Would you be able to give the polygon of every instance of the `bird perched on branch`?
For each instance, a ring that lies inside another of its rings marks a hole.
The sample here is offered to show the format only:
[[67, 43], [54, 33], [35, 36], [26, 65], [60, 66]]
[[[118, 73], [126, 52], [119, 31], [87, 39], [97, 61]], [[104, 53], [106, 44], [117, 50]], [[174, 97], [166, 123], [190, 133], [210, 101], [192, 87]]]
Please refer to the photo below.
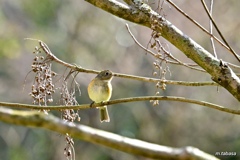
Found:
[[[109, 70], [103, 70], [89, 83], [88, 88], [88, 94], [91, 100], [92, 100], [97, 103], [105, 101], [107, 101], [111, 98], [112, 92], [112, 88], [111, 81], [113, 77], [113, 73]], [[109, 114], [108, 113], [107, 106], [102, 106], [97, 108], [100, 110], [100, 121], [103, 122], [109, 122], [110, 120]]]

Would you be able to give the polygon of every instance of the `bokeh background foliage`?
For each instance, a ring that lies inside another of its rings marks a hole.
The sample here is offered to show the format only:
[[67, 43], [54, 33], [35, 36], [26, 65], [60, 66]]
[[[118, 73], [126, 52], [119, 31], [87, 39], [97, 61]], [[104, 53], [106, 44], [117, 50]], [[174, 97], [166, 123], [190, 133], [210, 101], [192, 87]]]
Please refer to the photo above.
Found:
[[[31, 70], [31, 64], [34, 57], [31, 53], [36, 45], [37, 41], [23, 40], [28, 37], [39, 39], [47, 43], [53, 53], [61, 59], [90, 69], [109, 69], [115, 72], [152, 77], [154, 58], [144, 52], [133, 42], [125, 27], [125, 23], [129, 24], [132, 31], [139, 41], [146, 46], [150, 38], [151, 30], [120, 19], [93, 6], [84, 1], [72, 0], [68, 1], [46, 0], [24, 0], [20, 1], [8, 0], [0, 0], [0, 100], [9, 102], [32, 103], [29, 94], [33, 79], [31, 74], [26, 77], [27, 73]], [[240, 117], [191, 104], [171, 102], [162, 102], [154, 108], [149, 102], [138, 102], [117, 105], [109, 107], [111, 122], [101, 124], [98, 119], [98, 113], [95, 109], [83, 110], [79, 112], [81, 119], [80, 123], [129, 137], [136, 138], [150, 142], [174, 147], [193, 146], [212, 154], [218, 151], [234, 151], [240, 154], [240, 132], [239, 127]], [[0, 123], [0, 159], [18, 160], [23, 159], [44, 159], [59, 160], [64, 159], [63, 150], [65, 145], [64, 136], [44, 130], [33, 128], [28, 128]], [[166, 91], [160, 91], [161, 95], [178, 96], [202, 100], [223, 105], [230, 108], [239, 109], [239, 103], [226, 91], [219, 87], [199, 87], [167, 86]], [[214, 17], [221, 30], [235, 50], [239, 53], [239, 29], [240, 20], [236, 17], [239, 13], [240, 1], [229, 0], [215, 2], [214, 11]], [[101, 160], [114, 159], [123, 160], [128, 159], [145, 159], [136, 156], [81, 141], [75, 140], [76, 159], [97, 159]], [[112, 99], [133, 96], [155, 95], [156, 89], [155, 84], [124, 79], [114, 78], [112, 82], [114, 89]], [[165, 3], [163, 9], [167, 19], [209, 51], [212, 52], [208, 36], [204, 34], [190, 22]], [[208, 81], [212, 79], [209, 75], [201, 73], [179, 66], [168, 65], [172, 74], [168, 73], [166, 78], [172, 80], [199, 81]], [[173, 1], [191, 16], [207, 28], [208, 21], [200, 2], [188, 0], [178, 1]], [[95, 75], [80, 73], [77, 78], [80, 85], [81, 95], [77, 97], [79, 103], [90, 103], [86, 90], [88, 84]], [[167, 44], [172, 54], [185, 62], [192, 62], [175, 48], [162, 39], [162, 42]], [[218, 45], [216, 46], [219, 57], [234, 63], [233, 57], [225, 50]], [[66, 69], [54, 63], [53, 68], [57, 73], [62, 74]], [[239, 157], [224, 156], [220, 159], [238, 159]], [[149, 0], [155, 9], [157, 1]], [[60, 112], [51, 112], [59, 117]], [[58, 104], [57, 98], [53, 104]]]

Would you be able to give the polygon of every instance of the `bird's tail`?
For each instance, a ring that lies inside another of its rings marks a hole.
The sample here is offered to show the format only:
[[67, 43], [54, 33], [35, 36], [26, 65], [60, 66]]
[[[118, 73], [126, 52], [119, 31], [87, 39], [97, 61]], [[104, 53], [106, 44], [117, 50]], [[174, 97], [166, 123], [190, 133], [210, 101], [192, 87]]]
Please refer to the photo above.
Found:
[[100, 121], [103, 122], [110, 122], [110, 118], [108, 113], [107, 106], [102, 106], [104, 107], [99, 107], [100, 111]]

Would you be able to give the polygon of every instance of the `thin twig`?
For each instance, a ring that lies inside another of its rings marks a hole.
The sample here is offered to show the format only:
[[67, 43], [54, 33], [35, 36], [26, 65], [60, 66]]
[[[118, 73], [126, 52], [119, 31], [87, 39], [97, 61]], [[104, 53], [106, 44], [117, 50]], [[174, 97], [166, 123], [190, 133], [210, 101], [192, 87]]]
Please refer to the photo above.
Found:
[[[140, 44], [142, 43], [138, 42], [134, 35], [132, 33], [127, 23], [126, 26], [126, 27], [130, 35], [138, 46], [139, 46], [148, 53], [149, 53], [153, 56], [159, 59], [163, 60], [165, 58], [163, 58], [158, 54], [153, 53], [151, 50], [149, 50], [142, 45]], [[163, 47], [161, 49], [172, 59], [175, 61], [176, 61], [177, 64], [182, 65], [191, 69], [198, 70], [196, 71], [206, 72], [205, 70], [190, 66], [189, 65], [178, 60], [177, 58], [173, 57], [173, 56], [170, 52], [166, 51]], [[172, 63], [172, 61], [167, 61], [168, 63]]]
[[[210, 37], [211, 44], [213, 49], [213, 53], [216, 58], [217, 58], [216, 48], [215, 47], [213, 37]], [[214, 35], [213, 34], [213, 28], [211, 18], [209, 24], [210, 34]], [[212, 17], [213, 5], [213, 0], [210, 0], [210, 14]]]
[[214, 82], [190, 82], [180, 81], [164, 80], [159, 79], [155, 78], [143, 77], [130, 75], [117, 73], [115, 73], [112, 75], [123, 78], [127, 78], [135, 80], [143, 81], [148, 82], [154, 82], [154, 83], [158, 82], [174, 85], [193, 86], [218, 86], [220, 85]]
[[240, 67], [240, 66], [227, 62], [226, 62], [231, 68], [238, 69], [239, 71]]
[[165, 0], [169, 3], [178, 11], [191, 21], [201, 29], [210, 36], [214, 38], [218, 43], [231, 52], [231, 49], [226, 45], [218, 39], [218, 38], [211, 34], [202, 26], [197, 22], [194, 20], [182, 10], [177, 6], [170, 0]]
[[145, 101], [154, 100], [158, 100], [163, 101], [161, 100], [170, 101], [185, 102], [187, 103], [196, 104], [201, 106], [210, 108], [218, 110], [224, 112], [233, 114], [240, 115], [240, 110], [232, 109], [228, 108], [215, 104], [203, 101], [196, 100], [192, 99], [188, 99], [183, 97], [167, 96], [144, 96], [140, 97], [134, 97], [124, 98], [113, 100], [108, 101], [99, 103], [89, 104], [76, 105], [62, 106], [41, 106], [25, 104], [14, 103], [0, 102], [0, 106], [11, 107], [9, 108], [28, 109], [35, 109], [40, 110], [38, 109], [50, 110], [54, 110], [73, 109], [80, 109], [95, 108], [100, 106], [117, 104], [124, 103], [132, 102]]
[[237, 55], [235, 51], [234, 51], [226, 40], [217, 26], [214, 20], [209, 12], [205, 2], [204, 0], [201, 0], [202, 3], [206, 12], [207, 12], [208, 17], [209, 17], [218, 33], [224, 42], [228, 47], [231, 52], [240, 63], [240, 61], [239, 55]]

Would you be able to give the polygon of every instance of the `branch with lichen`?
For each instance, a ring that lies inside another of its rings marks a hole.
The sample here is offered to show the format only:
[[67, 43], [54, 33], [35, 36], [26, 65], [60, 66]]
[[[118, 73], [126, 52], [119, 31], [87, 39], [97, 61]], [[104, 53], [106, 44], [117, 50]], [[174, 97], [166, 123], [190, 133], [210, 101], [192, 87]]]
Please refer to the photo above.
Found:
[[124, 1], [129, 4], [127, 5], [122, 3], [114, 0], [85, 0], [88, 2], [99, 8], [100, 8], [114, 15], [129, 21], [145, 26], [154, 30], [161, 34], [161, 36], [171, 43], [184, 53], [187, 57], [191, 59], [201, 67], [212, 76], [212, 80], [219, 84], [229, 91], [236, 99], [240, 101], [240, 81], [239, 77], [235, 74], [227, 63], [218, 59], [198, 44], [192, 39], [182, 32], [170, 22], [160, 15], [151, 9], [148, 5], [144, 5], [140, 4], [136, 5], [133, 0], [128, 0]]
[[60, 119], [52, 115], [47, 115], [43, 113], [39, 112], [29, 111], [18, 111], [4, 108], [0, 108], [0, 120], [4, 122], [16, 125], [20, 125], [30, 127], [34, 127], [46, 129], [60, 133], [64, 134], [68, 133], [71, 137], [93, 143], [116, 149], [128, 153], [150, 158], [159, 159], [205, 159], [203, 160], [209, 159], [213, 160], [217, 158], [206, 153], [194, 147], [174, 148], [159, 145], [125, 137], [115, 134], [86, 126], [73, 123], [66, 123], [66, 121]]

